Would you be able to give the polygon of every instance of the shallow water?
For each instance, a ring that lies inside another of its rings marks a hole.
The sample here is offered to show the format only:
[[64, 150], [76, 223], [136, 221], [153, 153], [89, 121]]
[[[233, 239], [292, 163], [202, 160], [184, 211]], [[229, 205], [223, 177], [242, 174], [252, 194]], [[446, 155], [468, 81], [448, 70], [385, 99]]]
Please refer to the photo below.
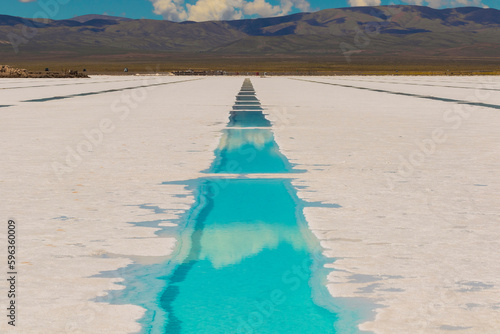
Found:
[[[219, 186], [220, 179], [206, 180], [202, 185], [203, 206], [209, 209], [199, 213], [191, 239], [190, 252], [168, 280], [168, 286], [162, 297], [162, 306], [169, 312], [166, 333], [280, 333], [334, 333], [333, 324], [337, 315], [313, 303], [309, 280], [311, 276], [313, 238], [304, 223], [297, 220], [297, 207], [290, 181], [286, 179], [236, 179], [226, 180], [223, 187]], [[322, 294], [328, 294], [325, 288]]]
[[[356, 326], [366, 314], [366, 310], [345, 300], [333, 299], [326, 288], [327, 269], [323, 265], [329, 261], [323, 257], [320, 245], [309, 229], [302, 212], [304, 204], [297, 196], [289, 178], [246, 178], [254, 173], [297, 173], [275, 143], [270, 124], [261, 111], [232, 110], [228, 126], [223, 132], [219, 146], [215, 152], [216, 157], [205, 178], [186, 182], [196, 191], [196, 203], [180, 224], [177, 237], [179, 241], [173, 257], [166, 262], [152, 265], [132, 265], [118, 274], [127, 277], [124, 291], [110, 293], [116, 303], [130, 303], [143, 306], [147, 311], [141, 322], [144, 333], [265, 333], [358, 333]], [[241, 92], [255, 94], [247, 79]], [[259, 128], [247, 128], [264, 121], [266, 126]], [[229, 178], [218, 174], [234, 174]]]
[[228, 127], [270, 127], [271, 123], [266, 119], [262, 111], [246, 111], [244, 112], [232, 110], [230, 114], [230, 119]]
[[281, 154], [271, 131], [267, 129], [226, 129], [223, 133], [220, 144], [216, 152], [216, 157], [209, 171], [213, 173], [234, 173], [238, 174], [245, 173], [283, 173], [290, 172], [292, 168], [286, 157]]
[[[184, 248], [190, 247], [184, 258], [178, 258], [179, 264], [168, 280], [167, 287], [161, 298], [161, 305], [167, 314], [166, 333], [336, 333], [334, 325], [338, 315], [333, 311], [334, 305], [324, 301], [331, 300], [324, 284], [316, 284], [314, 292], [311, 284], [314, 274], [319, 281], [319, 273], [327, 274], [321, 264], [324, 259], [318, 253], [319, 246], [303, 218], [300, 203], [289, 179], [228, 179], [212, 177], [202, 181], [199, 187], [198, 202], [194, 208], [194, 225], [189, 242], [184, 242]], [[214, 162], [209, 172], [242, 174], [261, 173], [289, 173], [293, 171], [285, 156], [281, 154], [270, 129], [230, 129], [231, 126], [252, 126], [266, 120], [256, 97], [251, 108], [233, 107], [228, 127], [223, 133]], [[246, 80], [241, 91], [253, 91], [250, 82]]]

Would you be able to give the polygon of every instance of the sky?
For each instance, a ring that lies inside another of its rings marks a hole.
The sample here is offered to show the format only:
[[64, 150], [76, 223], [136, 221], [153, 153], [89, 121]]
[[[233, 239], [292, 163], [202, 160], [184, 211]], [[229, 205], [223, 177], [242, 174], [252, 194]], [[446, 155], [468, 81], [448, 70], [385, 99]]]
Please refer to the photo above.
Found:
[[264, 17], [284, 15], [307, 11], [315, 11], [330, 8], [338, 8], [356, 6], [401, 4], [422, 5], [437, 8], [445, 8], [463, 6], [487, 7], [500, 9], [500, 0], [494, 0], [0, 0], [0, 14], [32, 18], [66, 19], [85, 14], [101, 14], [134, 18], [162, 19], [176, 21], [186, 21], [229, 20], [234, 19]]

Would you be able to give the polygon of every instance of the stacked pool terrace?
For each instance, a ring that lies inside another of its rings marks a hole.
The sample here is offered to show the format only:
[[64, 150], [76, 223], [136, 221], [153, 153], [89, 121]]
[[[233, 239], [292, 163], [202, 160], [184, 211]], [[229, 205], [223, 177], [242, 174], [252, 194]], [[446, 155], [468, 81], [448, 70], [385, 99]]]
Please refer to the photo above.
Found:
[[128, 271], [128, 276], [135, 277], [137, 284], [130, 279], [125, 282], [126, 288], [118, 299], [142, 306], [148, 311], [142, 321], [143, 333], [194, 334], [235, 333], [286, 334], [323, 333], [360, 333], [356, 326], [363, 320], [362, 313], [346, 301], [332, 298], [326, 288], [326, 277], [329, 272], [323, 265], [333, 261], [323, 257], [321, 247], [305, 221], [302, 210], [305, 204], [297, 196], [289, 178], [295, 171], [275, 142], [271, 127], [249, 79], [245, 79], [222, 135], [212, 166], [206, 171], [207, 176], [190, 183], [197, 195], [196, 202], [179, 227], [177, 249], [172, 258], [164, 263], [146, 266], [132, 265]]

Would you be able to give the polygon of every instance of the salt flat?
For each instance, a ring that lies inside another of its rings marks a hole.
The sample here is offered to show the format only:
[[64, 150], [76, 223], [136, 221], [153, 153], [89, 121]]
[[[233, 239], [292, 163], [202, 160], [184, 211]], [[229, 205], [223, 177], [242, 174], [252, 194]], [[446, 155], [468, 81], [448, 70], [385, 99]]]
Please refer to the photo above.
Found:
[[[333, 296], [367, 297], [376, 301], [380, 306], [374, 321], [363, 324], [361, 328], [380, 333], [436, 333], [454, 330], [465, 333], [496, 333], [500, 327], [499, 257], [494, 250], [498, 248], [499, 226], [499, 186], [498, 181], [500, 136], [497, 130], [500, 123], [499, 110], [407, 96], [279, 78], [271, 80], [254, 80], [254, 85], [263, 103], [270, 106], [269, 117], [273, 122], [276, 139], [283, 153], [300, 168], [310, 171], [297, 179], [295, 184], [306, 186], [298, 195], [310, 201], [325, 201], [342, 205], [342, 209], [306, 208], [306, 218], [330, 256], [338, 258], [332, 266], [335, 270], [329, 277], [329, 288]], [[411, 93], [493, 104], [499, 101], [499, 92], [482, 90], [486, 84], [493, 89], [500, 89], [499, 78], [466, 78], [468, 89], [442, 89], [432, 86], [386, 85], [369, 81], [441, 82], [435, 78], [351, 77], [347, 78], [315, 78], [310, 80]]]
[[[500, 238], [499, 184], [500, 110], [500, 79], [493, 77], [283, 77], [251, 79], [264, 108], [281, 151], [304, 172], [293, 176], [300, 197], [307, 201], [339, 204], [341, 208], [312, 206], [305, 209], [305, 216], [332, 262], [327, 284], [333, 297], [361, 297], [378, 305], [374, 318], [359, 327], [377, 333], [497, 333], [500, 327], [500, 256], [497, 251]], [[193, 204], [194, 194], [183, 186], [161, 182], [195, 179], [211, 164], [235, 97], [243, 81], [241, 77], [100, 77], [85, 80], [49, 79], [0, 81], [0, 104], [0, 145], [4, 158], [0, 163], [0, 178], [3, 220], [16, 219], [19, 231], [20, 264], [19, 327], [25, 333], [122, 333], [139, 331], [137, 321], [145, 311], [138, 306], [95, 303], [92, 299], [120, 287], [121, 277], [90, 277], [134, 262], [153, 263], [170, 255], [177, 240], [155, 235], [156, 229], [130, 223], [160, 221], [160, 226], [172, 225]], [[66, 98], [41, 102], [26, 101], [57, 96]], [[5, 322], [0, 323], [1, 332], [9, 330]]]

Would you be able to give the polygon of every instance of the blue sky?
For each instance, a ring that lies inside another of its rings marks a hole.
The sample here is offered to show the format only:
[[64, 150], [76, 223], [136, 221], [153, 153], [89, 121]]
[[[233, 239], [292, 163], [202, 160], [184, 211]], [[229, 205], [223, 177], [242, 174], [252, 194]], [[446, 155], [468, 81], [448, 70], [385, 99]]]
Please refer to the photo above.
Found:
[[500, 0], [494, 0], [0, 0], [0, 14], [28, 17], [48, 17], [52, 19], [63, 19], [86, 14], [104, 14], [134, 18], [167, 19], [177, 21], [192, 20], [196, 21], [274, 16], [294, 13], [302, 11], [312, 11], [329, 8], [349, 7], [359, 5], [417, 4], [430, 6], [436, 8], [454, 7], [467, 5], [471, 6], [488, 7], [500, 9]]

